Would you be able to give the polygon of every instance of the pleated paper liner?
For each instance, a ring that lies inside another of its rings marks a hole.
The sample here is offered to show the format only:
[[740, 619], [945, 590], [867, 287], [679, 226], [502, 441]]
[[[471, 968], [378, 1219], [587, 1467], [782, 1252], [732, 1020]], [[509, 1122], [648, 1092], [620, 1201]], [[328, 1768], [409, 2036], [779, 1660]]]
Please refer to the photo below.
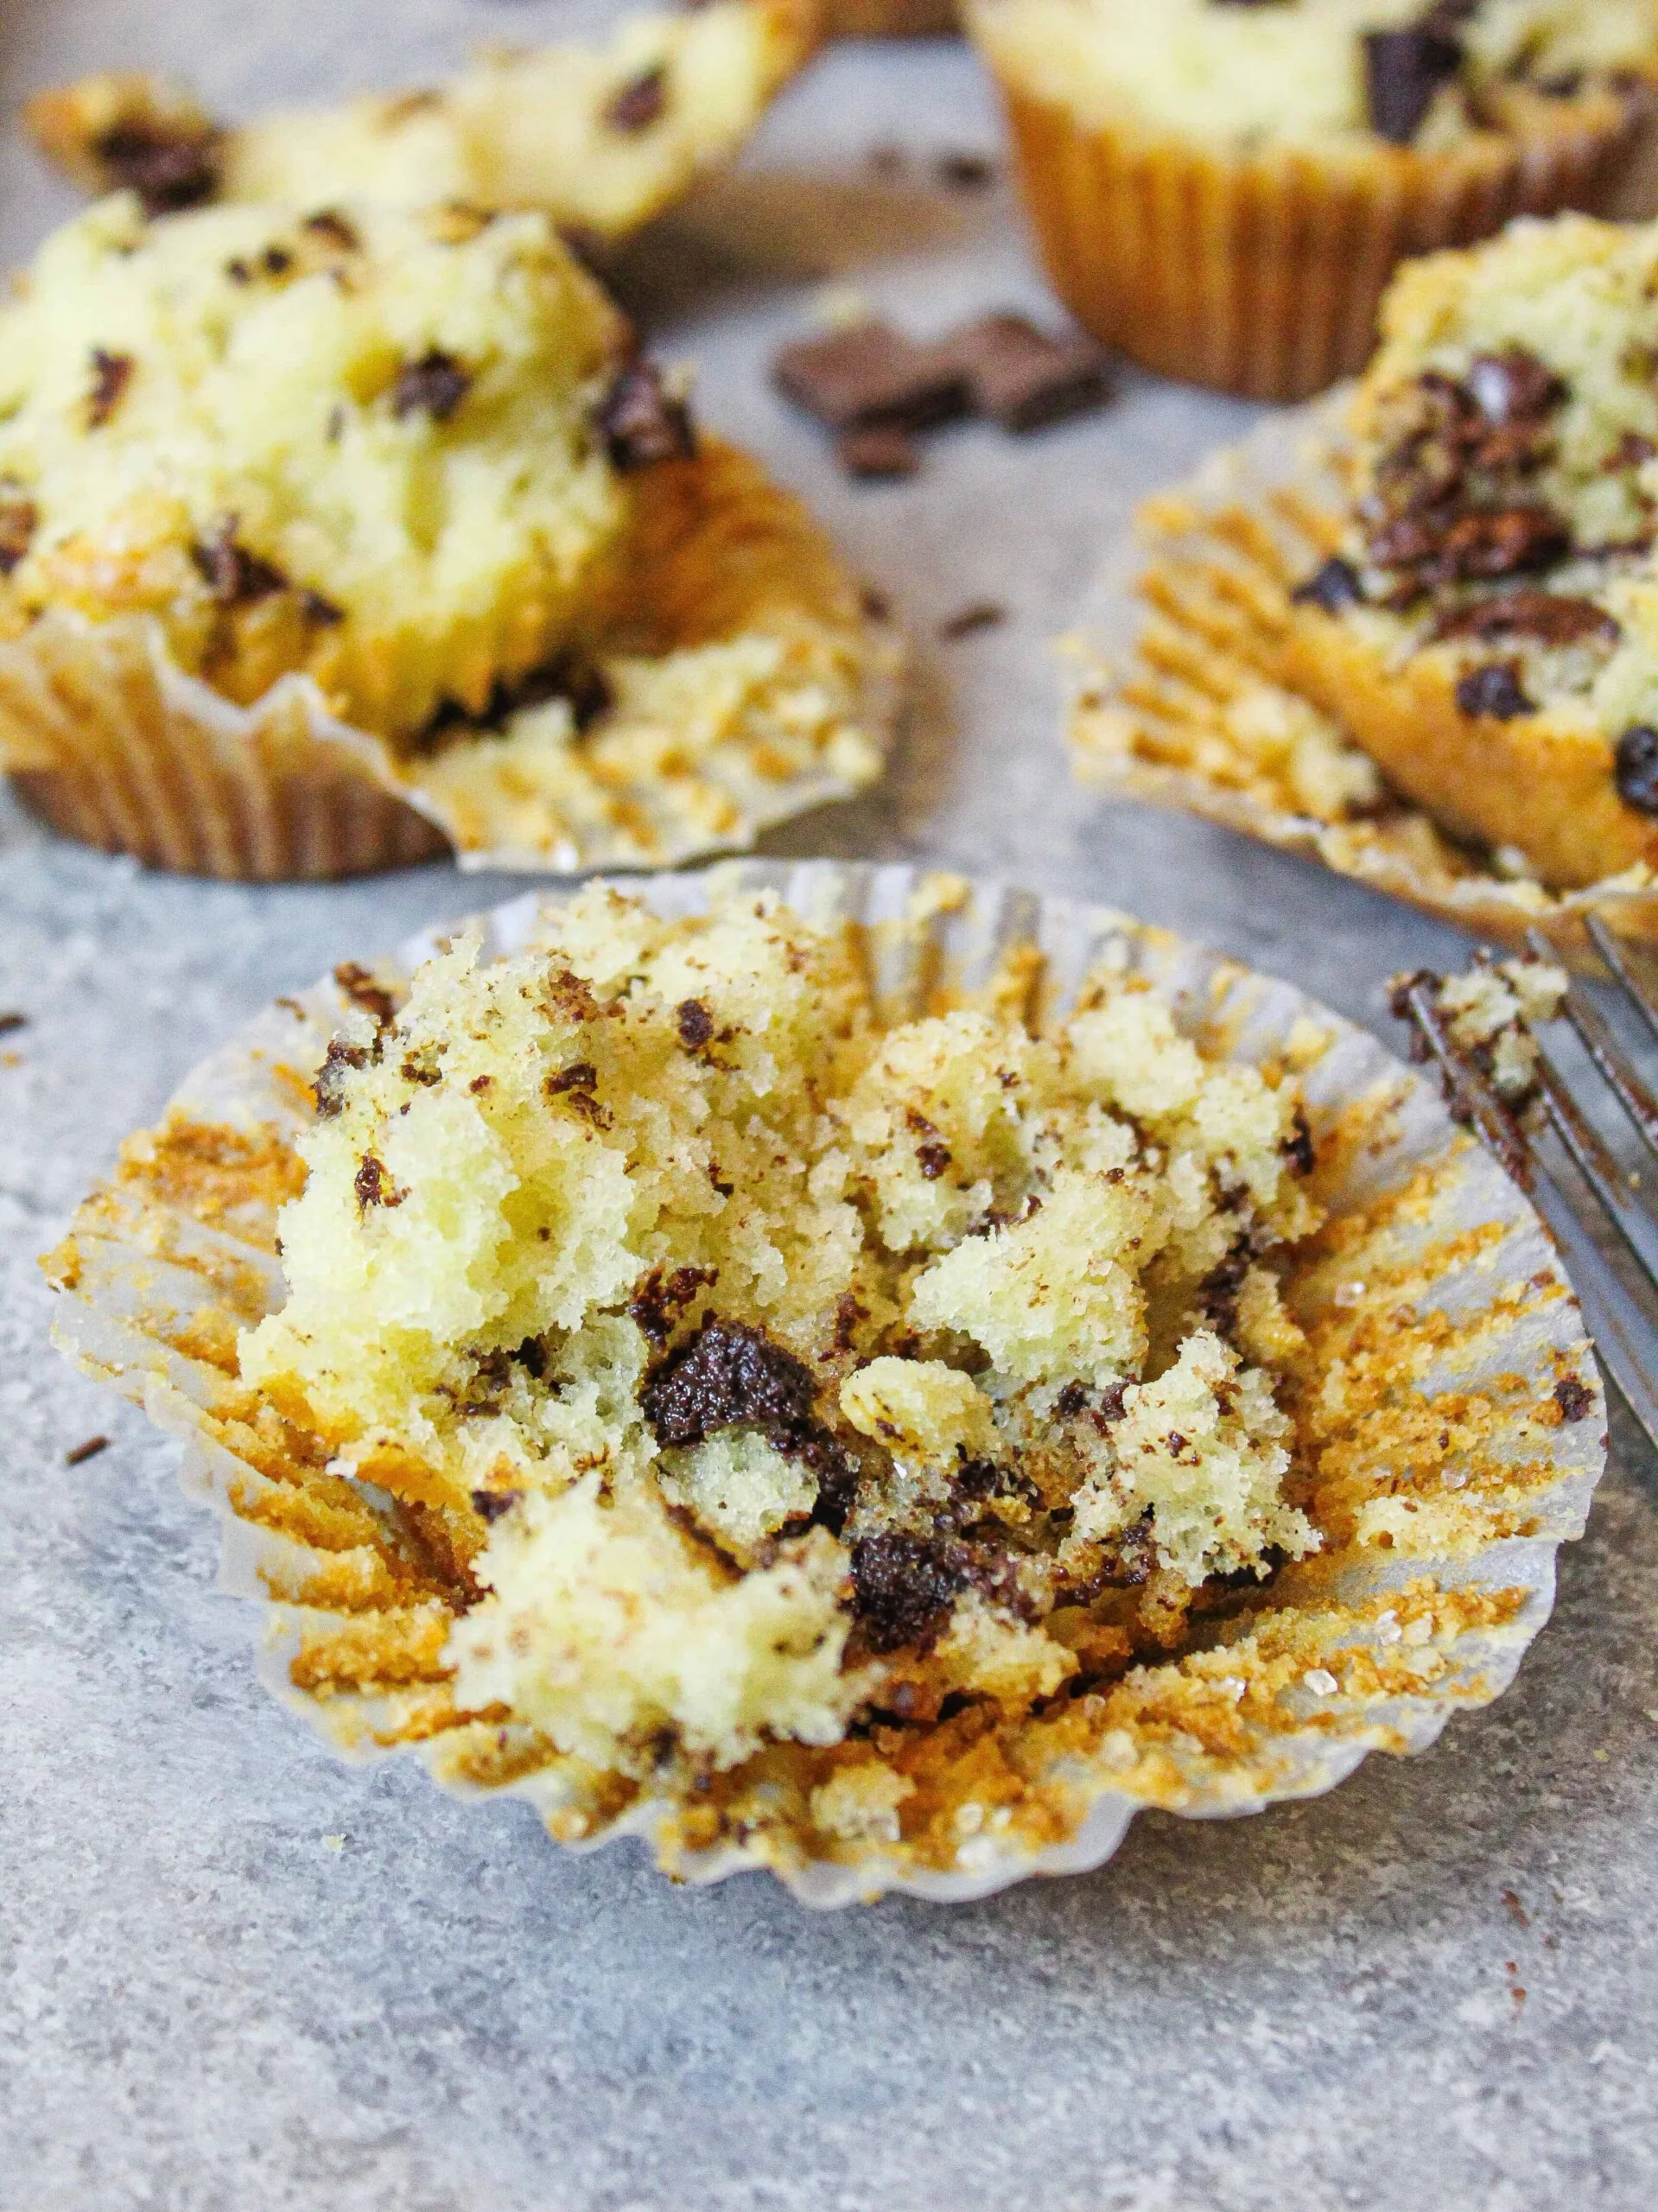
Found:
[[[164, 870], [251, 881], [336, 878], [403, 865], [454, 849], [462, 868], [570, 873], [598, 868], [657, 868], [751, 844], [765, 828], [811, 807], [854, 796], [880, 775], [901, 714], [905, 650], [804, 507], [737, 449], [708, 440], [697, 459], [643, 471], [626, 570], [594, 640], [595, 658], [613, 662], [614, 703], [572, 742], [461, 729], [430, 753], [410, 755], [337, 719], [308, 677], [286, 677], [251, 708], [237, 707], [172, 662], [158, 624], [134, 616], [95, 624], [54, 609], [0, 651], [0, 760], [35, 811], [63, 834]], [[730, 676], [717, 670], [702, 691], [691, 675], [673, 718], [630, 709], [626, 671], [747, 639], [764, 664], [756, 696], [733, 696]], [[768, 710], [771, 699], [830, 702], [813, 721]]]
[[[1299, 1457], [1324, 1549], [1207, 1619], [1194, 1647], [1018, 1721], [991, 1712], [969, 1751], [929, 1730], [894, 1755], [917, 1783], [898, 1841], [836, 1842], [810, 1826], [810, 1793], [849, 1751], [774, 1745], [689, 1805], [659, 1802], [569, 1757], [506, 1713], [457, 1710], [444, 1649], [465, 1593], [405, 1535], [394, 1497], [329, 1472], [327, 1449], [263, 1409], [238, 1381], [236, 1336], [281, 1302], [276, 1211], [302, 1179], [292, 1145], [311, 1114], [308, 1082], [345, 1006], [333, 982], [271, 1007], [183, 1084], [160, 1128], [132, 1141], [48, 1266], [63, 1293], [56, 1341], [184, 1440], [186, 1484], [223, 1516], [225, 1583], [261, 1608], [263, 1679], [353, 1759], [409, 1749], [448, 1790], [527, 1796], [562, 1841], [586, 1846], [638, 1835], [676, 1876], [697, 1883], [769, 1865], [804, 1903], [827, 1907], [894, 1890], [948, 1901], [977, 1897], [1031, 1874], [1080, 1871], [1109, 1858], [1142, 1807], [1202, 1818], [1242, 1814], [1332, 1788], [1371, 1751], [1419, 1751], [1458, 1713], [1497, 1696], [1550, 1612], [1558, 1544], [1580, 1535], [1604, 1460], [1604, 1406], [1575, 1300], [1528, 1202], [1445, 1113], [1435, 1094], [1363, 1033], [1293, 990], [1114, 912], [892, 868], [748, 863], [623, 885], [668, 917], [702, 912], [716, 887], [772, 891], [815, 923], [856, 925], [888, 1020], [970, 1001], [1022, 1007], [1034, 1027], [1050, 1026], [1102, 961], [1139, 973], [1171, 999], [1185, 1029], [1231, 1056], [1301, 1068], [1330, 1221], [1289, 1286], [1312, 1349], [1295, 1395]], [[486, 958], [524, 946], [550, 901], [525, 896], [486, 918]], [[374, 971], [396, 989], [435, 943], [426, 936]], [[1587, 1417], [1565, 1422], [1555, 1386], [1574, 1376], [1593, 1394]]]
[[1000, 82], [1028, 214], [1046, 270], [1060, 298], [1087, 330], [1157, 372], [1262, 400], [1304, 399], [1363, 366], [1375, 346], [1377, 307], [1401, 259], [1492, 236], [1512, 217], [1602, 207], [1617, 188], [1641, 131], [1648, 96], [1594, 92], [1573, 100], [1534, 100], [1525, 136], [1483, 132], [1452, 148], [1425, 151], [1375, 142], [1329, 151], [1274, 147], [1232, 152], [1132, 124], [1089, 124], [1027, 79], [1001, 0], [971, 0], [967, 20]]
[[1211, 456], [1190, 482], [1152, 499], [1108, 549], [1074, 636], [1062, 641], [1072, 671], [1067, 725], [1074, 769], [1082, 782], [1110, 794], [1177, 806], [1302, 855], [1490, 941], [1517, 950], [1536, 928], [1571, 965], [1595, 973], [1600, 964], [1583, 924], [1591, 912], [1634, 944], [1658, 943], [1658, 881], [1643, 864], [1575, 892], [1553, 892], [1523, 874], [1520, 860], [1458, 844], [1420, 809], [1394, 795], [1354, 806], [1343, 796], [1374, 777], [1368, 755], [1283, 679], [1287, 590], [1313, 571], [1336, 543], [1347, 497], [1341, 473], [1346, 392], [1265, 423], [1244, 442]]

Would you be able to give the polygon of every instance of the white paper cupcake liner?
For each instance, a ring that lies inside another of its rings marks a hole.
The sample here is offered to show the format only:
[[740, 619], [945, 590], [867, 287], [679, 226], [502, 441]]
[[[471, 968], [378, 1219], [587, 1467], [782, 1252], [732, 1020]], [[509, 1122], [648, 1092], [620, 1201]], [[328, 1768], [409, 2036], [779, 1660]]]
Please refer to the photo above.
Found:
[[[1324, 1257], [1298, 1276], [1299, 1309], [1362, 1414], [1327, 1435], [1309, 1510], [1327, 1535], [1324, 1552], [1278, 1574], [1244, 1615], [1210, 1622], [1191, 1650], [1102, 1691], [1082, 1750], [1031, 1734], [1034, 1786], [1062, 1793], [1064, 1832], [1039, 1849], [964, 1819], [953, 1863], [918, 1865], [878, 1842], [803, 1863], [751, 1839], [673, 1859], [674, 1873], [699, 1883], [768, 1862], [804, 1904], [829, 1907], [893, 1891], [958, 1903], [1032, 1875], [1082, 1871], [1110, 1857], [1136, 1811], [1151, 1805], [1195, 1818], [1232, 1816], [1331, 1789], [1372, 1750], [1417, 1752], [1433, 1742], [1452, 1714], [1498, 1696], [1551, 1611], [1557, 1546], [1580, 1535], [1604, 1458], [1604, 1405], [1576, 1304], [1542, 1225], [1518, 1189], [1447, 1116], [1434, 1093], [1363, 1032], [1294, 990], [1110, 911], [894, 868], [753, 862], [623, 885], [668, 917], [702, 912], [715, 887], [773, 890], [806, 918], [864, 924], [887, 1020], [935, 1002], [941, 979], [966, 990], [1030, 948], [1043, 957], [1039, 1019], [1051, 1020], [1102, 957], [1123, 963], [1169, 996], [1185, 1027], [1242, 1058], [1298, 1063], [1314, 1134], [1333, 1146]], [[382, 1528], [388, 1502], [317, 1473], [308, 1490], [235, 1428], [234, 1335], [282, 1300], [271, 1187], [262, 1192], [257, 1163], [280, 1156], [309, 1116], [306, 1086], [346, 1004], [334, 981], [271, 1006], [182, 1084], [169, 1111], [200, 1158], [236, 1171], [202, 1183], [186, 1212], [162, 1177], [129, 1172], [89, 1198], [52, 1269], [64, 1292], [57, 1343], [186, 1441], [185, 1484], [224, 1518], [224, 1585], [263, 1609], [262, 1679], [350, 1758], [410, 1747], [447, 1789], [523, 1795], [569, 1838], [576, 1787], [564, 1762], [513, 1770], [524, 1732], [446, 1719], [441, 1648], [448, 1612], [410, 1584]], [[530, 895], [486, 917], [488, 955], [522, 947], [547, 900]], [[655, 1840], [670, 1808], [653, 1801], [590, 1827], [583, 1847], [628, 1834]], [[405, 944], [375, 976], [395, 984], [435, 947], [435, 931]], [[1553, 1391], [1569, 1376], [1592, 1393], [1587, 1416], [1566, 1422]], [[372, 1680], [346, 1681], [354, 1638], [381, 1652]]]
[[[1338, 467], [1351, 389], [1345, 386], [1311, 404], [1268, 417], [1243, 442], [1210, 454], [1191, 478], [1156, 496], [1108, 543], [1072, 635], [1061, 641], [1068, 666], [1068, 738], [1078, 780], [1108, 794], [1178, 807], [1302, 855], [1435, 914], [1480, 938], [1518, 950], [1536, 928], [1572, 965], [1594, 972], [1599, 965], [1583, 922], [1592, 912], [1631, 942], [1658, 943], [1658, 880], [1639, 867], [1579, 891], [1563, 893], [1477, 862], [1439, 832], [1425, 811], [1406, 804], [1378, 821], [1329, 822], [1230, 780], [1230, 773], [1158, 760], [1163, 732], [1180, 729], [1187, 705], [1169, 685], [1170, 711], [1147, 699], [1163, 688], [1147, 658], [1148, 639], [1189, 648], [1217, 671], [1244, 665], [1251, 658], [1249, 601], [1280, 592], [1282, 577], [1309, 575], [1329, 550], [1318, 526], [1345, 511], [1346, 492]], [[1296, 706], [1296, 694], [1263, 674], [1256, 688]]]

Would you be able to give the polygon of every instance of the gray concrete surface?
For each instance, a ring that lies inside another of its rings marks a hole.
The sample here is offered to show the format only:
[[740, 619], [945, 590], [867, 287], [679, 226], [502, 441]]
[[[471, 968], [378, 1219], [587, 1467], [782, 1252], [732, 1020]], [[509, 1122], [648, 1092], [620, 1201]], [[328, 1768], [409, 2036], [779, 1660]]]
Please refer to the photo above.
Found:
[[[175, 1491], [174, 1447], [54, 1358], [35, 1260], [121, 1138], [241, 1016], [323, 967], [506, 892], [438, 868], [340, 889], [257, 892], [158, 880], [51, 841], [14, 812], [0, 815], [0, 1005], [30, 1020], [0, 1044], [0, 2206], [284, 2212], [1529, 2212], [1658, 2202], [1658, 1953], [1651, 1878], [1658, 1841], [1658, 1475], [1624, 1428], [1585, 1542], [1565, 1558], [1560, 1607], [1509, 1697], [1413, 1764], [1374, 1760], [1333, 1797], [1233, 1826], [1143, 1819], [1109, 1868], [952, 1911], [904, 1902], [818, 1920], [761, 1878], [678, 1894], [632, 1852], [562, 1857], [521, 1806], [458, 1806], [403, 1766], [344, 1770], [251, 1685], [247, 1611], [214, 1591], [216, 1530]], [[1109, 415], [1018, 444], [974, 427], [940, 438], [915, 485], [861, 490], [836, 480], [815, 431], [768, 395], [764, 364], [826, 282], [853, 284], [920, 332], [978, 308], [1043, 301], [1010, 200], [872, 181], [867, 149], [994, 146], [993, 109], [964, 53], [931, 47], [837, 53], [783, 102], [741, 175], [634, 254], [627, 288], [665, 349], [699, 364], [706, 417], [746, 439], [816, 502], [924, 641], [924, 705], [890, 786], [861, 804], [796, 824], [772, 849], [931, 859], [1121, 904], [1274, 969], [1383, 1030], [1382, 979], [1403, 963], [1457, 956], [1452, 936], [1364, 893], [1195, 823], [1079, 800], [1064, 779], [1050, 645], [1084, 587], [1095, 545], [1139, 494], [1243, 423], [1244, 410], [1132, 378]], [[194, 72], [226, 103], [421, 75], [480, 33], [516, 36], [605, 11], [484, 0], [16, 2], [0, 24], [5, 99], [89, 61], [163, 60]], [[0, 232], [15, 259], [67, 203], [11, 142], [0, 144]], [[941, 619], [986, 597], [1007, 621], [953, 646], [933, 636]], [[63, 1453], [99, 1431], [111, 1448], [75, 1470]]]

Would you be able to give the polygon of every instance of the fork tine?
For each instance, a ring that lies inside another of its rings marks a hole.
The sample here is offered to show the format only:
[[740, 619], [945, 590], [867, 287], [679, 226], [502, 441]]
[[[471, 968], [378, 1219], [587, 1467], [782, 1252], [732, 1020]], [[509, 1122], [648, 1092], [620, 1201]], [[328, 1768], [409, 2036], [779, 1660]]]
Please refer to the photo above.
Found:
[[[1658, 1100], [1634, 1069], [1604, 1018], [1575, 984], [1569, 985], [1562, 1003], [1564, 1014], [1608, 1084], [1650, 1154], [1658, 1160]], [[1535, 930], [1528, 934], [1531, 949], [1542, 958], [1550, 956], [1547, 943]], [[1642, 1009], [1658, 1036], [1658, 1017], [1642, 1004]]]
[[1658, 1278], [1658, 1231], [1642, 1210], [1632, 1201], [1621, 1168], [1598, 1135], [1583, 1115], [1547, 1055], [1538, 1050], [1538, 1078], [1549, 1122], [1600, 1205], [1649, 1280]]
[[1630, 967], [1625, 955], [1615, 936], [1600, 917], [1591, 913], [1585, 917], [1586, 928], [1596, 948], [1629, 1002], [1633, 1006], [1655, 1039], [1658, 1041], [1658, 1009]]

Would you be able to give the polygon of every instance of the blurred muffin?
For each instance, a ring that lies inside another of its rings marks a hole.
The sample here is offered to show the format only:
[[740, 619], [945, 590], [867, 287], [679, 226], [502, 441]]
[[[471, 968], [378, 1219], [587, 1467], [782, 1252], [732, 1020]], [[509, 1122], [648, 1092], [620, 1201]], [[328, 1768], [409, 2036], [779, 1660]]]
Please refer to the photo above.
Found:
[[859, 728], [866, 625], [854, 589], [812, 525], [739, 454], [698, 448], [686, 406], [633, 352], [628, 327], [544, 216], [346, 203], [300, 215], [230, 205], [147, 221], [131, 194], [104, 201], [47, 243], [19, 296], [0, 311], [0, 754], [47, 817], [71, 832], [167, 865], [234, 874], [338, 874], [441, 845], [411, 804], [465, 847], [497, 855], [505, 834], [526, 865], [649, 859], [750, 838], [765, 808], [736, 787], [745, 769], [781, 810], [870, 779], [880, 750]]
[[1003, 89], [1038, 242], [1058, 291], [1085, 326], [1155, 369], [1261, 398], [1289, 399], [1315, 392], [1369, 358], [1380, 296], [1400, 258], [1488, 236], [1515, 214], [1599, 204], [1627, 164], [1658, 73], [1658, 0], [1168, 0], [1153, 10], [1130, 0], [969, 0], [969, 24]]
[[608, 240], [627, 235], [735, 154], [776, 92], [810, 54], [818, 26], [812, 0], [718, 0], [690, 12], [626, 18], [607, 48], [495, 49], [437, 88], [362, 98], [337, 109], [279, 114], [234, 129], [212, 118], [185, 88], [147, 75], [105, 74], [35, 96], [25, 117], [42, 151], [95, 192], [136, 189], [154, 213], [218, 199], [313, 205], [318, 195], [432, 204], [448, 198], [490, 207], [541, 207], [573, 234]]

